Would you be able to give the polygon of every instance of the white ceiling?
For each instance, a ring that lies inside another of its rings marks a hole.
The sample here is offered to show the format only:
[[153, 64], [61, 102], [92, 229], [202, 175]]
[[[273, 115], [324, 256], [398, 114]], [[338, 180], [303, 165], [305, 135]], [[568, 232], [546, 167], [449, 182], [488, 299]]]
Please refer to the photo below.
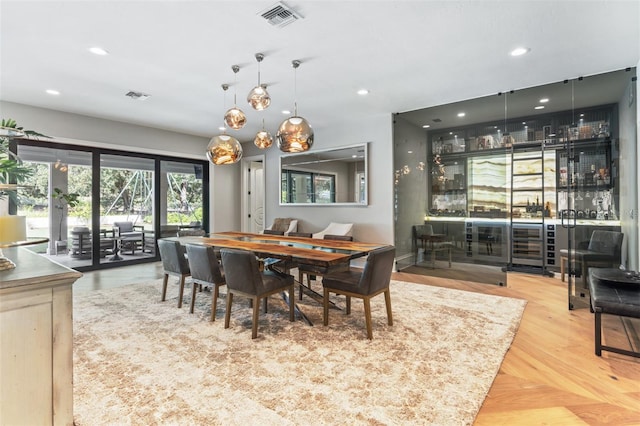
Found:
[[[304, 18], [283, 28], [274, 28], [258, 15], [276, 1], [24, 1], [0, 0], [0, 100], [8, 101], [209, 137], [218, 134], [224, 112], [222, 83], [232, 84], [226, 95], [226, 108], [231, 108], [235, 91], [238, 105], [246, 114], [249, 122], [242, 130], [228, 132], [242, 141], [251, 141], [265, 119], [266, 129], [274, 134], [283, 118], [282, 109], [294, 109], [294, 73], [291, 60], [302, 60], [296, 79], [298, 111], [318, 130], [340, 120], [407, 111], [634, 66], [640, 59], [640, 1], [629, 1], [284, 1]], [[257, 82], [257, 51], [266, 54], [261, 66], [262, 83], [267, 83], [273, 101], [268, 111], [254, 112], [245, 100], [248, 92]], [[532, 49], [527, 55], [513, 59], [508, 53], [519, 45]], [[124, 97], [129, 90], [152, 95], [145, 102]], [[109, 56], [95, 56], [86, 49], [98, 45], [109, 51]], [[371, 91], [366, 97], [355, 94], [362, 87]], [[234, 85], [233, 64], [241, 66]], [[60, 90], [60, 96], [47, 95], [45, 89]]]

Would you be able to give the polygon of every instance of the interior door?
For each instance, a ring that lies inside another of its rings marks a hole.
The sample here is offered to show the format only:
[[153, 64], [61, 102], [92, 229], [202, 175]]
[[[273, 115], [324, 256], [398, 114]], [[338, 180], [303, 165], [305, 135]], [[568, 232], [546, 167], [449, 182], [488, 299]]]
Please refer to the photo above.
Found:
[[262, 161], [251, 161], [249, 171], [249, 189], [248, 197], [249, 227], [248, 231], [254, 233], [260, 233], [264, 228], [264, 170]]

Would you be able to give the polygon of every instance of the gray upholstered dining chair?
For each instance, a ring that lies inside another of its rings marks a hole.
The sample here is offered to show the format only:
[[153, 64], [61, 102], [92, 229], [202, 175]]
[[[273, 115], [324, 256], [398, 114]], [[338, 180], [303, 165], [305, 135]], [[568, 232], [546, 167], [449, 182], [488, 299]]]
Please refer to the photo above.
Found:
[[207, 246], [192, 244], [187, 244], [186, 249], [188, 261], [193, 282], [190, 309], [190, 313], [194, 313], [194, 308], [196, 293], [196, 287], [204, 285], [211, 285], [213, 288], [211, 292], [212, 294], [211, 315], [210, 320], [214, 322], [217, 308], [217, 301], [219, 294], [219, 287], [225, 284], [224, 271], [218, 260], [213, 246]]
[[328, 326], [329, 302], [329, 294], [334, 293], [346, 296], [346, 315], [350, 314], [351, 308], [351, 297], [363, 299], [366, 326], [368, 339], [373, 339], [371, 320], [371, 314], [370, 299], [384, 292], [388, 322], [391, 327], [393, 323], [389, 286], [395, 257], [395, 247], [387, 246], [370, 252], [366, 261], [364, 268], [361, 272], [352, 270], [325, 275], [323, 279], [323, 315], [324, 325]]
[[[299, 296], [299, 300], [302, 300], [303, 296], [304, 278], [305, 273], [307, 276], [307, 284], [306, 286], [310, 291], [311, 287], [311, 280], [316, 280], [318, 276], [322, 276], [322, 274], [315, 269], [309, 267], [305, 265], [299, 265], [298, 268]], [[353, 241], [353, 236], [349, 235], [324, 234], [322, 238], [326, 240], [347, 241]], [[347, 263], [340, 269], [334, 269], [334, 272], [339, 272], [344, 269], [345, 271], [349, 269], [349, 264]]]
[[231, 310], [234, 295], [251, 298], [253, 310], [252, 321], [252, 338], [256, 339], [257, 335], [258, 320], [260, 300], [265, 298], [265, 308], [268, 296], [287, 290], [289, 291], [289, 320], [294, 322], [294, 303], [293, 299], [294, 285], [294, 279], [291, 275], [270, 271], [260, 272], [258, 261], [253, 253], [248, 251], [222, 248], [221, 253], [227, 288], [227, 295], [225, 319], [225, 328], [229, 328]]
[[312, 233], [302, 232], [291, 232], [286, 235], [289, 237], [297, 237], [308, 238], [312, 238]]
[[182, 304], [185, 279], [191, 275], [188, 261], [185, 256], [185, 249], [179, 242], [170, 240], [160, 239], [158, 242], [158, 247], [164, 270], [164, 275], [161, 301], [165, 301], [167, 289], [168, 279], [170, 275], [179, 277], [179, 289], [178, 308], [181, 308]]

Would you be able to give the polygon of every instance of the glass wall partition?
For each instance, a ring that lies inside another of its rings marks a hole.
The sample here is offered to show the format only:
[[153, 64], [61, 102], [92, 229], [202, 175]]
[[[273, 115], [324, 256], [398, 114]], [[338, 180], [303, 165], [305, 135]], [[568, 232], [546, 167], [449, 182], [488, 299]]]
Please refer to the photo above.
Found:
[[[635, 91], [635, 68], [582, 78], [396, 115], [394, 128], [395, 194], [395, 231], [399, 268], [408, 272], [499, 284], [506, 283], [506, 272], [513, 271], [557, 276], [568, 285], [570, 307], [586, 306], [588, 300], [587, 269], [576, 253], [589, 248], [597, 231], [624, 233], [624, 242], [611, 261], [595, 262], [600, 266], [639, 269], [637, 208], [638, 202], [637, 185], [637, 109]], [[426, 172], [420, 174], [420, 162]]]
[[29, 248], [62, 264], [82, 271], [158, 260], [156, 240], [166, 236], [175, 236], [180, 229], [208, 229], [209, 177], [208, 163], [203, 160], [193, 160], [66, 145], [42, 141], [19, 140], [17, 152], [21, 159], [34, 170], [29, 186], [18, 192], [18, 213], [27, 216], [28, 237], [48, 237], [49, 243]]

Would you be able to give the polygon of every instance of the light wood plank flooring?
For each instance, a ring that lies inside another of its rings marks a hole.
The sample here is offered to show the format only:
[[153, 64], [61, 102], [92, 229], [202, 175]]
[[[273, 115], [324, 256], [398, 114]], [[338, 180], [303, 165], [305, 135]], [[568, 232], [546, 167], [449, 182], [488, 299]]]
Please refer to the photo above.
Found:
[[[528, 301], [519, 330], [475, 422], [479, 425], [640, 425], [640, 359], [606, 352], [600, 358], [594, 354], [593, 331], [593, 316], [588, 309], [567, 310], [567, 286], [558, 279], [510, 272], [505, 287], [403, 273], [394, 273], [394, 279], [412, 282], [524, 299]], [[86, 273], [73, 288], [77, 292], [95, 290], [158, 278], [162, 276], [161, 263], [154, 263]], [[618, 317], [603, 316], [605, 342], [638, 351], [639, 320], [622, 320]]]

